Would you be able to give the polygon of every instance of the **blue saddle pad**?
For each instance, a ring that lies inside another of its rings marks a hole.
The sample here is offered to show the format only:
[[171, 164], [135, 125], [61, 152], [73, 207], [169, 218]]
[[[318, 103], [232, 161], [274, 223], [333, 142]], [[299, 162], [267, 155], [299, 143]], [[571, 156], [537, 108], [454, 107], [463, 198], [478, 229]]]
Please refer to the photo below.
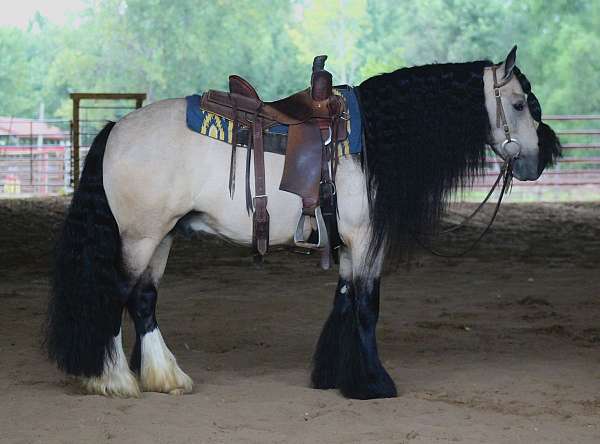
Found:
[[[233, 122], [227, 118], [201, 108], [201, 95], [195, 94], [186, 97], [187, 105], [186, 119], [188, 128], [205, 136], [226, 142], [230, 144], [232, 141]], [[346, 85], [334, 86], [334, 93], [340, 95], [344, 98], [350, 117], [347, 122], [348, 138], [341, 142], [339, 142], [337, 147], [339, 156], [346, 156], [356, 154], [360, 154], [362, 150], [362, 124], [359, 104], [353, 87]], [[281, 136], [286, 136], [288, 132], [288, 125], [275, 125], [267, 130], [267, 138], [269, 134]], [[268, 151], [267, 146], [264, 150]]]

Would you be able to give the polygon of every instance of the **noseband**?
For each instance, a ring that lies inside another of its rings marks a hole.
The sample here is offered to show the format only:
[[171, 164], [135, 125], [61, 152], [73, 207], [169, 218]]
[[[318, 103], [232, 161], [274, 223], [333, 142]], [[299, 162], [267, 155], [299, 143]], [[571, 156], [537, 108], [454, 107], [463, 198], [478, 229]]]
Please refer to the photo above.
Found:
[[496, 101], [496, 128], [502, 128], [504, 132], [505, 138], [504, 142], [502, 144], [502, 149], [509, 155], [508, 151], [506, 150], [506, 146], [511, 143], [516, 144], [518, 149], [516, 154], [512, 155], [513, 159], [518, 159], [521, 152], [521, 145], [517, 139], [511, 137], [509, 126], [506, 117], [501, 98], [500, 88], [508, 83], [513, 78], [513, 72], [507, 77], [498, 82], [497, 73], [498, 65], [492, 66], [494, 96]]

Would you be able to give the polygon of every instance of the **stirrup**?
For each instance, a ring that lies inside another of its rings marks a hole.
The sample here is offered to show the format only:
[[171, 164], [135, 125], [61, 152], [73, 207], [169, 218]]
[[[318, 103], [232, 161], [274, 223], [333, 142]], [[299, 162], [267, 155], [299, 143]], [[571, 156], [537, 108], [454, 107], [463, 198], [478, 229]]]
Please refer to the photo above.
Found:
[[294, 242], [296, 246], [311, 249], [318, 249], [326, 247], [329, 245], [329, 241], [325, 222], [323, 218], [320, 206], [315, 207], [315, 217], [317, 224], [317, 243], [308, 242], [308, 240], [304, 238], [304, 226], [306, 218], [313, 217], [304, 213], [300, 216], [294, 236]]

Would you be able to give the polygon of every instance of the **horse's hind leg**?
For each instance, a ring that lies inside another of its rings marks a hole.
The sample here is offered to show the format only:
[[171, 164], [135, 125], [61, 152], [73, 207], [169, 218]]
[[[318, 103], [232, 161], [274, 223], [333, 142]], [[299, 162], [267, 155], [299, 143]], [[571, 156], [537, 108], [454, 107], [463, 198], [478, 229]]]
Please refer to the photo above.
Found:
[[179, 368], [175, 358], [165, 343], [158, 327], [156, 317], [157, 289], [165, 268], [172, 243], [172, 235], [167, 235], [157, 247], [147, 267], [142, 273], [129, 297], [127, 308], [135, 324], [136, 336], [136, 341], [131, 359], [131, 366], [133, 370], [139, 373], [142, 389], [148, 391], [176, 394], [191, 392], [193, 383], [191, 379]]
[[120, 329], [118, 335], [113, 338], [113, 351], [112, 355], [106, 357], [104, 364], [104, 370], [100, 376], [88, 377], [81, 378], [86, 393], [127, 398], [128, 397], [140, 397], [140, 390], [136, 378], [129, 368], [122, 344], [122, 337]]
[[[106, 357], [102, 375], [82, 378], [83, 385], [88, 393], [125, 397], [140, 397], [140, 390], [135, 376], [130, 369], [122, 345], [121, 328], [113, 339], [113, 352]], [[136, 282], [147, 267], [157, 247], [156, 241], [148, 238], [135, 241], [122, 237], [122, 255], [124, 271], [128, 278], [121, 283], [121, 289], [123, 304], [122, 309], [130, 298], [137, 286]], [[120, 318], [119, 327], [121, 323]]]

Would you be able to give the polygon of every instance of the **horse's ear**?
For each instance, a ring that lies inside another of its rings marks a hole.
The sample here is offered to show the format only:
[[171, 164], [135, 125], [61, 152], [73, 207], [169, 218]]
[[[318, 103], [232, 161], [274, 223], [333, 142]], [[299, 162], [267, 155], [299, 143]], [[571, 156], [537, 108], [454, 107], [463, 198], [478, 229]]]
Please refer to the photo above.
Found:
[[512, 74], [512, 72], [516, 64], [516, 59], [517, 45], [515, 45], [511, 50], [507, 56], [503, 64], [504, 66], [504, 79], [508, 79]]

